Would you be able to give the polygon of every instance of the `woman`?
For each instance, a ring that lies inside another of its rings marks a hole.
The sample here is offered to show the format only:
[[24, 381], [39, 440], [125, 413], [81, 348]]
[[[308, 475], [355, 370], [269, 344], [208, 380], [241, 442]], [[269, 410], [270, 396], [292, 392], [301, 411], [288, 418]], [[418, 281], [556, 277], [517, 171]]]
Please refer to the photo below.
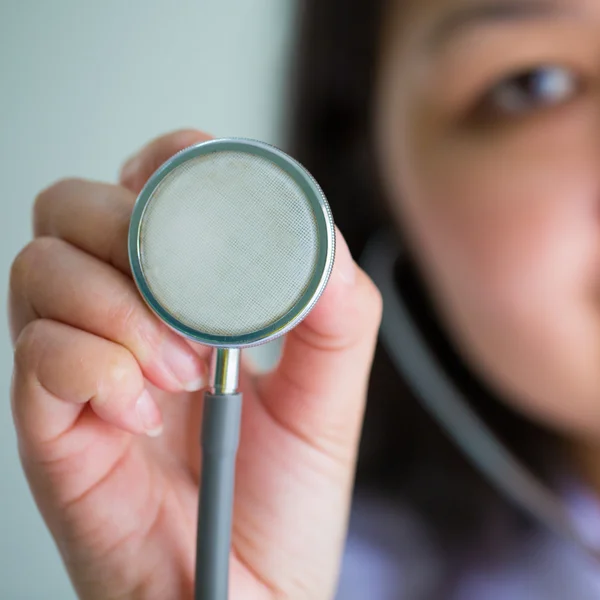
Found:
[[[600, 436], [597, 283], [600, 264], [597, 210], [600, 106], [597, 101], [600, 8], [584, 0], [554, 2], [515, 0], [358, 1], [314, 0], [305, 5], [293, 138], [294, 151], [323, 185], [355, 257], [378, 230], [393, 223], [400, 239], [395, 285], [441, 367], [516, 454], [564, 500], [565, 510], [588, 519], [596, 507], [580, 504], [600, 488], [597, 442]], [[310, 317], [288, 337], [279, 366], [269, 375], [244, 374], [245, 404], [236, 488], [231, 580], [231, 598], [332, 598], [339, 587], [340, 598], [597, 598], [599, 567], [502, 500], [441, 433], [402, 382], [393, 356], [375, 348], [382, 303], [376, 287], [355, 263], [341, 236], [331, 283]], [[13, 407], [23, 464], [39, 506], [81, 598], [191, 598], [198, 467], [199, 394], [206, 378], [206, 350], [182, 341], [156, 321], [138, 297], [127, 270], [126, 231], [133, 200], [151, 173], [177, 150], [207, 138], [204, 134], [185, 130], [153, 141], [124, 166], [119, 186], [75, 180], [59, 182], [39, 195], [34, 209], [35, 239], [15, 260], [11, 276], [11, 325], [15, 348]], [[366, 397], [368, 401], [349, 539], [344, 545]]]

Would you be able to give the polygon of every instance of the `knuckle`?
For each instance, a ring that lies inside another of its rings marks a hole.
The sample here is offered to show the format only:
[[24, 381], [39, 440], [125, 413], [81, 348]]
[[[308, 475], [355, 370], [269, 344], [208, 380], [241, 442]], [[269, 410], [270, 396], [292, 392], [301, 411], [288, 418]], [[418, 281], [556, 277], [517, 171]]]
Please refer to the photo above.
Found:
[[29, 275], [39, 262], [42, 256], [46, 254], [54, 245], [51, 238], [37, 238], [26, 245], [16, 256], [11, 266], [9, 277], [9, 283], [11, 291], [17, 291], [21, 289], [25, 286]]
[[116, 346], [112, 350], [103, 378], [103, 382], [100, 396], [109, 397], [117, 390], [121, 395], [129, 393], [135, 395], [143, 386], [143, 379], [139, 368], [132, 354], [126, 349], [120, 346]]
[[37, 233], [39, 229], [43, 227], [45, 221], [48, 214], [55, 210], [56, 204], [66, 193], [70, 189], [74, 186], [79, 184], [82, 180], [75, 178], [64, 178], [55, 182], [40, 192], [35, 198], [33, 207], [34, 227]]
[[209, 139], [209, 137], [206, 133], [194, 128], [183, 128], [173, 132], [170, 136], [172, 143], [176, 146], [186, 146], [197, 142], [203, 139]]
[[378, 327], [381, 320], [383, 308], [383, 299], [380, 291], [370, 278], [365, 274], [363, 273], [365, 283], [364, 288], [364, 293], [363, 308], [367, 322], [371, 325]]
[[110, 323], [119, 331], [137, 330], [139, 321], [138, 316], [137, 305], [132, 293], [128, 291], [120, 295], [120, 296], [108, 310], [108, 318]]
[[19, 291], [23, 286], [30, 268], [31, 260], [30, 262], [31, 247], [32, 243], [29, 243], [19, 252], [13, 261], [10, 268], [9, 279], [9, 285], [11, 292]]
[[20, 333], [15, 343], [14, 352], [14, 359], [16, 365], [26, 371], [35, 368], [36, 358], [40, 353], [48, 323], [41, 319], [36, 319], [26, 325]]
[[149, 147], [145, 157], [149, 167], [153, 170], [157, 168], [164, 161], [166, 157], [171, 156], [184, 149], [200, 142], [208, 140], [210, 136], [198, 130], [191, 128], [184, 128], [172, 132], [156, 139]]
[[175, 131], [161, 138], [158, 138], [154, 144], [152, 144], [149, 152], [151, 165], [154, 169], [159, 166], [156, 161], [162, 162], [167, 156], [171, 156], [182, 150], [200, 142], [209, 140], [210, 136], [203, 132], [192, 128], [183, 128]]

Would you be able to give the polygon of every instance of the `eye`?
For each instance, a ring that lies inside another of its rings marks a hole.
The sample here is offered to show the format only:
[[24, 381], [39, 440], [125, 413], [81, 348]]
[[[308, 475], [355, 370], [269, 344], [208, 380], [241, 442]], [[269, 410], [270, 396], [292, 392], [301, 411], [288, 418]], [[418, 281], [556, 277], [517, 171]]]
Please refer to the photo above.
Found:
[[544, 66], [519, 73], [505, 79], [495, 86], [487, 96], [484, 103], [487, 110], [508, 116], [520, 115], [537, 110], [563, 104], [571, 100], [578, 91], [580, 86], [579, 78], [573, 71], [567, 68], [552, 66]]

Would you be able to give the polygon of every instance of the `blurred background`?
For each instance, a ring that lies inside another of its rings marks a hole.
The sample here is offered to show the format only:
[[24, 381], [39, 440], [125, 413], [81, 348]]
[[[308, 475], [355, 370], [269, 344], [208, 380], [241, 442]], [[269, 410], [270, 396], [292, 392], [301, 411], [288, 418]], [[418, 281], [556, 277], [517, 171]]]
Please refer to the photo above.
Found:
[[[0, 174], [4, 185], [0, 199], [0, 297], [6, 298], [8, 274], [12, 258], [30, 238], [30, 208], [36, 193], [54, 181], [69, 175], [115, 182], [121, 162], [152, 137], [180, 127], [197, 127], [218, 136], [252, 137], [276, 144], [281, 142], [285, 90], [295, 3], [289, 0], [131, 0], [83, 2], [76, 0], [0, 0]], [[0, 321], [0, 388], [3, 398], [0, 410], [0, 600], [70, 599], [75, 597], [52, 541], [34, 505], [19, 464], [10, 411], [9, 392], [12, 356], [5, 316]]]

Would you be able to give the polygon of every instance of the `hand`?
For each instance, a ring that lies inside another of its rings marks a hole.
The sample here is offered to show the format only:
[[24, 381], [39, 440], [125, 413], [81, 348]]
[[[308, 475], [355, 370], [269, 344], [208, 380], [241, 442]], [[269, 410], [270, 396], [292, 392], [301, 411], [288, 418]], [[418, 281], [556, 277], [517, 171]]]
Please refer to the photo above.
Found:
[[[127, 252], [127, 229], [135, 197], [151, 173], [175, 152], [209, 137], [195, 131], [181, 131], [155, 140], [124, 166], [119, 186], [79, 180], [61, 181], [40, 194], [34, 206], [34, 240], [16, 258], [10, 276], [10, 322], [15, 351], [12, 403], [21, 459], [37, 504], [57, 544], [77, 592], [84, 599], [142, 598], [159, 600], [192, 598], [199, 471], [199, 426], [209, 350], [182, 339], [159, 322], [143, 303], [130, 276]], [[237, 472], [229, 595], [233, 600], [294, 599], [327, 599], [334, 594], [345, 533], [367, 384], [381, 311], [380, 295], [365, 274], [355, 265], [339, 232], [338, 251], [329, 286], [308, 318], [287, 337], [282, 358], [276, 370], [262, 377], [243, 372], [241, 382], [244, 404]]]

